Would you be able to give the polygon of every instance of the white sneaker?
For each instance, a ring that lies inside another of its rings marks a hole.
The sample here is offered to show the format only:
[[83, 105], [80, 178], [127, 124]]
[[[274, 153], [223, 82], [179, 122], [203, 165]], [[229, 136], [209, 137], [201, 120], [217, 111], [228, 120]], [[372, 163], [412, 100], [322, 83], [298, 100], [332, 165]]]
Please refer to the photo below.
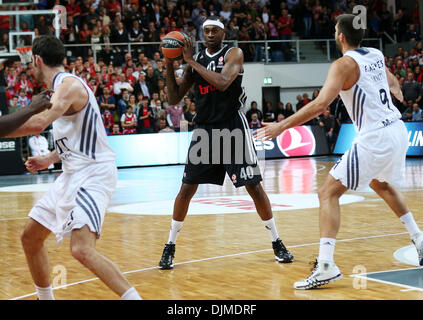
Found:
[[322, 260], [321, 262], [316, 259], [312, 273], [307, 279], [295, 282], [294, 287], [296, 289], [301, 289], [306, 290], [318, 287], [329, 283], [330, 282], [341, 279], [343, 276], [338, 268], [334, 262], [326, 261]]
[[420, 232], [417, 234], [411, 239], [416, 248], [418, 255], [418, 261], [420, 266], [423, 266], [423, 232]]

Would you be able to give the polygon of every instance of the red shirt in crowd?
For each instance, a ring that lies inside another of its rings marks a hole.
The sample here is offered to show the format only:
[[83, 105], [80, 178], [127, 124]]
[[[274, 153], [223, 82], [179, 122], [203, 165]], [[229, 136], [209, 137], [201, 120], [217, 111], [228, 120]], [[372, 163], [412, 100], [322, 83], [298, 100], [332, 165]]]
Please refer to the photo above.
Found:
[[102, 118], [105, 128], [109, 128], [113, 127], [114, 123], [113, 116], [110, 112], [108, 113], [104, 112], [106, 113], [103, 113]]
[[0, 30], [9, 30], [10, 28], [10, 16], [0, 16]]
[[9, 101], [15, 96], [15, 92], [13, 88], [9, 88], [11, 89], [6, 90], [6, 97], [7, 101]]
[[110, 82], [110, 74], [101, 74], [101, 81], [105, 81], [106, 83]]
[[[125, 124], [129, 124], [136, 121], [136, 117], [134, 113], [133, 112], [130, 116], [128, 113], [124, 113], [126, 114], [122, 115], [121, 122], [123, 122]], [[135, 134], [136, 132], [136, 128], [134, 127], [123, 127], [123, 134]]]
[[279, 22], [283, 25], [288, 24], [284, 27], [283, 27], [279, 30], [279, 34], [289, 35], [292, 34], [292, 29], [291, 31], [292, 23], [293, 21], [291, 17], [287, 16], [289, 17], [279, 17], [278, 22]]
[[[151, 123], [150, 122], [149, 117], [148, 117], [143, 120], [143, 124], [144, 128], [149, 128], [151, 127]], [[143, 106], [142, 109], [142, 116], [147, 116], [148, 111], [148, 107], [147, 106]]]
[[107, 3], [107, 7], [109, 10], [110, 11], [114, 13], [116, 12], [117, 8], [117, 7], [121, 7], [121, 4], [120, 3], [116, 1], [117, 2], [112, 3], [114, 2], [111, 2]]
[[110, 94], [110, 95], [114, 95], [114, 89], [113, 91], [114, 86], [114, 83], [118, 81], [115, 80], [114, 82], [110, 80], [109, 80], [107, 84], [106, 85], [109, 90]]
[[6, 79], [7, 83], [8, 88], [9, 87], [14, 87], [14, 89], [17, 83], [18, 77], [13, 75], [9, 74]]
[[136, 81], [135, 77], [131, 74], [132, 75], [127, 76], [126, 78], [128, 82], [129, 82], [132, 87], [135, 85]]
[[122, 73], [125, 73], [126, 74], [127, 69], [129, 68], [133, 71], [131, 72], [134, 72], [136, 71], [135, 67], [129, 67], [127, 65], [123, 65], [122, 68]]
[[27, 80], [24, 81], [20, 80], [19, 81], [15, 87], [15, 92], [19, 92], [20, 89], [24, 87], [26, 87], [26, 96], [31, 99], [32, 98], [32, 94], [34, 90], [34, 87], [31, 81]]
[[66, 10], [66, 14], [68, 15], [75, 16], [75, 14], [81, 13], [82, 11], [80, 7], [76, 4], [72, 5], [67, 5], [65, 6]]

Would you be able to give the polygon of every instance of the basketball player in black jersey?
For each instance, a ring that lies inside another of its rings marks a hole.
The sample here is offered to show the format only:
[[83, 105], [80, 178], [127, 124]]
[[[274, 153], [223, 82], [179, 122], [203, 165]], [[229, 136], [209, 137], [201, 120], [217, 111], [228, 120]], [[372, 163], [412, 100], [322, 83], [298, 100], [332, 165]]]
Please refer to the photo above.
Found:
[[[170, 105], [179, 103], [194, 84], [195, 99], [197, 110], [197, 114], [194, 120], [197, 126], [193, 133], [193, 137], [188, 152], [188, 159], [185, 168], [181, 188], [175, 200], [173, 216], [169, 238], [164, 248], [159, 265], [159, 269], [172, 269], [174, 265], [175, 241], [185, 219], [190, 202], [200, 184], [212, 184], [223, 185], [226, 172], [231, 179], [235, 187], [245, 186], [247, 191], [253, 199], [258, 213], [270, 235], [276, 260], [283, 263], [293, 262], [293, 256], [285, 247], [278, 234], [273, 217], [270, 202], [260, 183], [262, 179], [258, 166], [256, 153], [247, 120], [240, 109], [245, 104], [246, 96], [241, 86], [243, 69], [243, 53], [241, 49], [227, 46], [222, 43], [225, 34], [224, 26], [219, 20], [212, 17], [204, 22], [203, 27], [207, 48], [201, 51], [193, 58], [193, 45], [188, 36], [183, 42], [183, 57], [188, 65], [180, 82], [176, 83], [172, 61], [167, 60], [167, 81], [169, 101]], [[230, 141], [226, 145], [213, 137], [215, 133], [220, 133], [223, 140], [229, 136]], [[200, 146], [209, 146], [208, 152], [203, 150]], [[216, 151], [216, 139], [218, 143], [218, 150]]]

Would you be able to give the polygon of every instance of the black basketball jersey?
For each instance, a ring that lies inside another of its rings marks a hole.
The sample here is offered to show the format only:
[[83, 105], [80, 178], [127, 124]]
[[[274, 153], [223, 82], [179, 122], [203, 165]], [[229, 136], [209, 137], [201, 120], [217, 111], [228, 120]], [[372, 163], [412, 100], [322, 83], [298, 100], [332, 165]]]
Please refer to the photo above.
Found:
[[[197, 114], [195, 120], [196, 124], [208, 124], [221, 123], [233, 118], [238, 111], [244, 104], [246, 100], [246, 96], [243, 87], [241, 86], [242, 80], [242, 71], [225, 91], [218, 90], [204, 79], [193, 69], [194, 83], [194, 90]], [[209, 70], [220, 73], [225, 65], [225, 58], [226, 54], [232, 47], [224, 45], [220, 50], [212, 55], [208, 53], [206, 49], [201, 50], [196, 57], [196, 61]]]

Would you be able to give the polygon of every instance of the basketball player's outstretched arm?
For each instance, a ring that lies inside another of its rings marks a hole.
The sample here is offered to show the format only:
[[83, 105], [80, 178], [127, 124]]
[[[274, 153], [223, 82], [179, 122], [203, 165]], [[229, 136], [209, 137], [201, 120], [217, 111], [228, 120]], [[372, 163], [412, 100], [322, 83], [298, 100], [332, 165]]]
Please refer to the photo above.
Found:
[[184, 59], [194, 70], [200, 74], [202, 78], [215, 87], [220, 91], [225, 91], [231, 84], [242, 70], [244, 59], [242, 50], [238, 48], [234, 48], [227, 52], [225, 59], [225, 63], [222, 69], [221, 73], [219, 73], [209, 70], [194, 60], [193, 55], [193, 46], [191, 38], [186, 37], [184, 41], [183, 53]]
[[29, 118], [24, 124], [8, 135], [8, 137], [19, 137], [26, 136], [43, 132], [51, 123], [66, 113], [68, 115], [78, 111], [84, 107], [88, 99], [88, 94], [82, 84], [77, 79], [67, 78], [56, 88], [50, 100], [51, 104], [50, 108]]
[[41, 112], [52, 105], [48, 96], [48, 94], [52, 92], [51, 90], [46, 90], [38, 95], [34, 96], [32, 101], [30, 105], [15, 112], [11, 114], [0, 117], [0, 138], [4, 137], [10, 134], [22, 125], [29, 119], [36, 114]]
[[386, 73], [388, 81], [388, 83], [391, 92], [395, 97], [397, 99], [401, 102], [404, 100], [403, 95], [398, 79], [391, 73], [387, 67], [385, 67], [386, 69]]
[[265, 127], [255, 131], [258, 139], [268, 140], [277, 137], [284, 131], [290, 128], [301, 125], [323, 113], [326, 108], [338, 95], [341, 90], [349, 89], [358, 80], [359, 74], [358, 66], [350, 57], [346, 56], [335, 61], [331, 66], [328, 72], [327, 78], [317, 98], [309, 103], [291, 116], [278, 123], [263, 123]]

